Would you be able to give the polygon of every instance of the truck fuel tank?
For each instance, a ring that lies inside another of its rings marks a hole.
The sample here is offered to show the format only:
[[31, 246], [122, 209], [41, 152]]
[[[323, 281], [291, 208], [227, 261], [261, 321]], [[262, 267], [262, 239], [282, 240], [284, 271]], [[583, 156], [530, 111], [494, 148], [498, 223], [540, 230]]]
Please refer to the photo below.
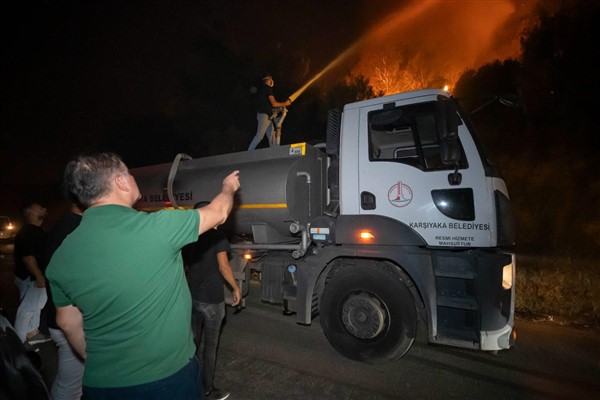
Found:
[[[187, 160], [176, 162], [131, 169], [130, 173], [135, 177], [142, 195], [135, 208], [150, 211], [172, 207], [191, 208], [199, 202], [212, 200], [220, 191], [223, 179], [234, 170], [239, 170], [240, 188], [235, 197], [234, 208], [224, 228], [234, 234], [254, 234], [254, 243], [278, 243], [292, 240], [294, 235], [289, 230], [291, 223], [295, 222], [305, 225], [313, 218], [320, 215], [327, 201], [326, 184], [327, 156], [321, 151], [304, 143], [275, 147]], [[171, 199], [168, 186], [170, 173], [172, 178]]]

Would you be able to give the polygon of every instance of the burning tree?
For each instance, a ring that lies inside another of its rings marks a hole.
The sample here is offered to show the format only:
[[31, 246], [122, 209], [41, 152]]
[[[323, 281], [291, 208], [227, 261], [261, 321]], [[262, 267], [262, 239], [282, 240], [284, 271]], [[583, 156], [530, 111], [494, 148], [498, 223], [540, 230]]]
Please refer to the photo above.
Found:
[[[408, 50], [398, 49], [394, 51], [379, 51], [362, 55], [361, 60], [353, 70], [351, 75], [358, 76], [363, 76], [367, 77], [375, 92], [385, 94], [390, 94], [433, 87], [438, 87], [440, 88], [449, 83], [454, 84], [458, 77], [456, 72], [452, 72], [450, 76], [441, 76], [437, 69], [425, 62], [421, 62], [421, 57], [418, 57], [414, 54], [409, 54]], [[447, 73], [452, 71], [447, 69]]]

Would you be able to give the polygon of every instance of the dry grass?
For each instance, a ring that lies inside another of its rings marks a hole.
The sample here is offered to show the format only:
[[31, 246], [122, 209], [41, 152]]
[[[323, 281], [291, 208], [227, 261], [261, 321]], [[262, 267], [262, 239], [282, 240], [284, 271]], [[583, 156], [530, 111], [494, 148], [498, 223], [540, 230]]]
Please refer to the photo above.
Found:
[[594, 257], [583, 259], [548, 257], [518, 257], [516, 285], [517, 294], [516, 303], [517, 314], [538, 318], [550, 319], [587, 327], [600, 328], [600, 260]]

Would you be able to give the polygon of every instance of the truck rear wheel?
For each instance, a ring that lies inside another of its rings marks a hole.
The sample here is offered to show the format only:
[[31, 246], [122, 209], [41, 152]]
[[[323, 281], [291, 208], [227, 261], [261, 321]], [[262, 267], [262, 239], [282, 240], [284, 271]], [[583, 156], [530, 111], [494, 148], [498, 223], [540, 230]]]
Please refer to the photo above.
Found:
[[350, 266], [336, 273], [326, 285], [320, 303], [320, 320], [323, 331], [328, 340], [337, 351], [349, 358], [360, 361], [382, 361], [399, 359], [409, 350], [416, 336], [417, 314], [414, 300], [411, 293], [398, 272], [390, 264], [377, 264], [373, 263]]

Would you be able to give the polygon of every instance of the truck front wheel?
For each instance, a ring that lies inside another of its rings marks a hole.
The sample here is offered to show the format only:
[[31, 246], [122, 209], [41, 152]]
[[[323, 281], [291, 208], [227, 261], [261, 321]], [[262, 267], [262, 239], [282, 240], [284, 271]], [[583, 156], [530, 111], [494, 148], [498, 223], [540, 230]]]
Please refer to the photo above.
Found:
[[349, 358], [360, 361], [378, 361], [399, 359], [407, 352], [415, 339], [417, 327], [417, 313], [413, 297], [397, 270], [389, 264], [371, 262], [347, 267], [334, 275], [326, 285], [320, 303], [320, 320], [323, 331], [328, 340], [337, 351]]

